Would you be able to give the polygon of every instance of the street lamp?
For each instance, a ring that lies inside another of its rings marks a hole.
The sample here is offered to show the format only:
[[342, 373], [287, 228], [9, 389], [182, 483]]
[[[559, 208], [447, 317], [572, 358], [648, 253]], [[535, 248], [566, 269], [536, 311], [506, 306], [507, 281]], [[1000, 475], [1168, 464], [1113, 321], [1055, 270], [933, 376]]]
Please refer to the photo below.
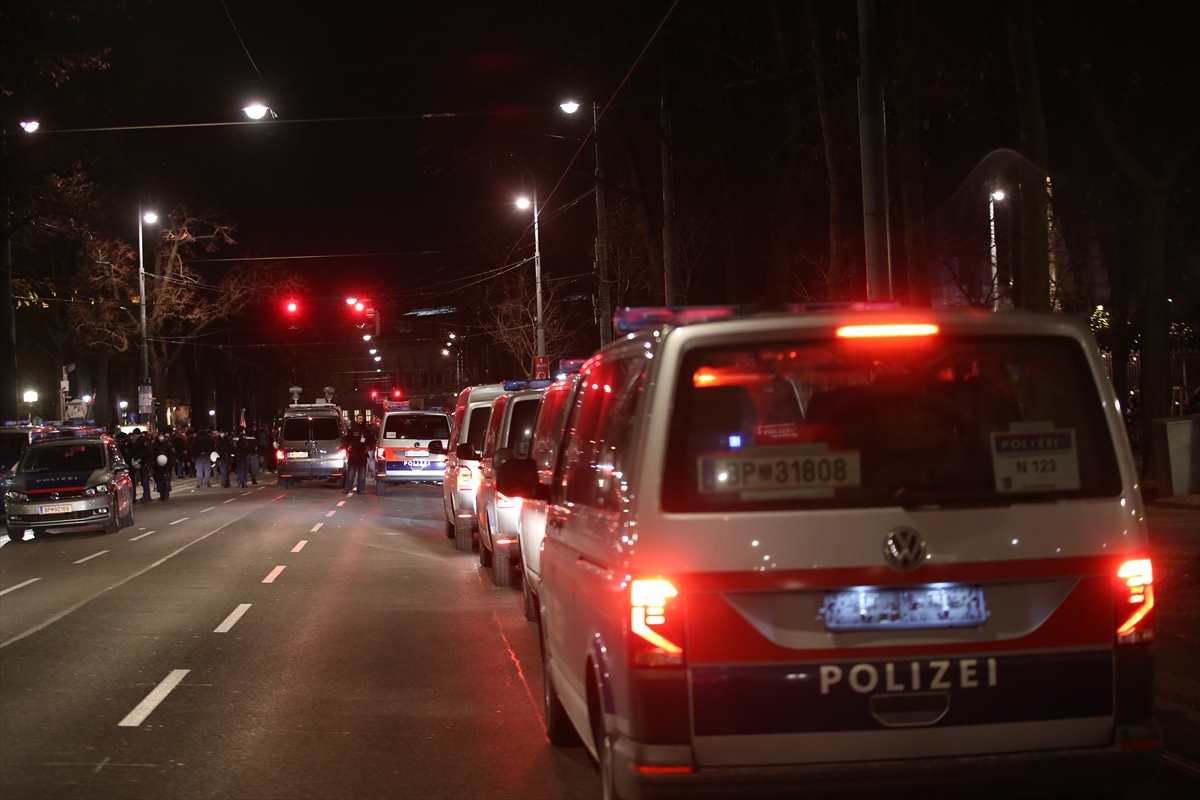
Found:
[[[598, 104], [593, 101], [593, 123], [592, 134], [595, 156], [596, 238], [596, 260], [598, 276], [598, 295], [600, 314], [600, 339], [602, 347], [611, 342], [612, 329], [611, 296], [608, 275], [606, 249], [605, 245], [603, 176], [598, 135]], [[567, 114], [573, 114], [580, 108], [580, 104], [571, 98], [560, 104], [560, 108]]]
[[29, 406], [28, 411], [28, 417], [31, 425], [32, 423], [32, 412], [33, 406], [38, 400], [38, 392], [31, 390], [26, 390], [23, 394], [23, 401]]
[[989, 195], [990, 258], [993, 299], [993, 311], [999, 310], [1000, 296], [998, 273], [998, 256], [997, 249], [995, 203], [1003, 201], [1006, 197], [1004, 189], [996, 188]]
[[269, 113], [273, 119], [277, 116], [273, 110], [261, 103], [257, 102], [253, 102], [243, 108], [244, 113], [252, 120], [261, 120]]
[[[539, 224], [539, 212], [537, 204], [536, 185], [535, 181], [533, 191], [533, 198], [532, 202], [535, 245], [535, 255], [534, 260], [535, 268], [536, 304], [537, 356], [537, 362], [535, 366], [535, 375], [541, 372], [538, 368], [542, 366], [545, 361], [546, 357], [541, 276]], [[521, 209], [529, 208], [531, 204], [528, 198], [519, 198], [516, 203], [517, 207]]]
[[30, 120], [28, 121], [23, 121], [19, 122], [19, 127], [24, 131], [31, 134], [37, 131], [40, 126], [36, 120]]
[[144, 261], [143, 224], [153, 224], [158, 220], [157, 214], [152, 211], [143, 211], [139, 203], [138, 216], [139, 300], [141, 380], [139, 387], [138, 409], [140, 422], [146, 422], [144, 415], [152, 414], [152, 386], [149, 373], [146, 307], [146, 295]]

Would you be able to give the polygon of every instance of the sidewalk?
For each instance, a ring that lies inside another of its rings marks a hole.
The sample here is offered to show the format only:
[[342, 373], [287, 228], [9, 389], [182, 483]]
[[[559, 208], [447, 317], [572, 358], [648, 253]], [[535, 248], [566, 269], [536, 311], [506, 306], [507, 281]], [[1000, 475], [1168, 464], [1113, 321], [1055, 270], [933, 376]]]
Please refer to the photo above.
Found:
[[1155, 571], [1156, 609], [1155, 671], [1157, 716], [1163, 729], [1167, 749], [1194, 762], [1200, 762], [1200, 495], [1157, 500], [1147, 506], [1147, 522]]

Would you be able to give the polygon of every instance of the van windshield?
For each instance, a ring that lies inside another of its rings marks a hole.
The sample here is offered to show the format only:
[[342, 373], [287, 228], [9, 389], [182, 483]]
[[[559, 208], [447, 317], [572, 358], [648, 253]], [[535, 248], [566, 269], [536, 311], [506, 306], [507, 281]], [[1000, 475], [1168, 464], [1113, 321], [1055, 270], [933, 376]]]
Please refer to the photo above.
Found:
[[988, 505], [1119, 494], [1122, 485], [1100, 398], [1078, 343], [1063, 337], [934, 337], [860, 340], [814, 340], [696, 349], [686, 355], [677, 386], [664, 477], [663, 506], [668, 511], [716, 511], [807, 507]]

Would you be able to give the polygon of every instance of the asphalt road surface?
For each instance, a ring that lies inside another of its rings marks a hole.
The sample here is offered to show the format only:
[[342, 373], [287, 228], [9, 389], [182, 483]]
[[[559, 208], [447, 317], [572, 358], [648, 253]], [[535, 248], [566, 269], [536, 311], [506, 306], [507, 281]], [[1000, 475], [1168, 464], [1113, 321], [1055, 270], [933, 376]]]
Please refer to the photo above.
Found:
[[84, 533], [6, 544], [0, 553], [0, 796], [6, 798], [164, 798], [599, 797], [599, 779], [584, 749], [556, 750], [545, 741], [541, 713], [542, 674], [535, 628], [523, 618], [520, 592], [495, 588], [473, 554], [456, 552], [442, 522], [440, 486], [398, 487], [385, 496], [344, 496], [334, 487], [310, 484], [282, 492], [271, 483], [241, 489], [190, 490], [185, 479], [168, 501], [137, 506], [136, 525], [113, 535]]
[[[445, 535], [439, 486], [394, 487], [386, 496], [343, 496], [336, 487], [309, 483], [283, 492], [272, 481], [243, 489], [192, 489], [184, 479], [168, 501], [137, 506], [136, 525], [113, 535], [86, 533], [4, 544], [0, 552], [0, 793], [4, 800], [184, 798], [589, 798], [601, 795], [594, 767], [584, 749], [553, 749], [545, 740], [541, 704], [542, 677], [536, 629], [523, 618], [520, 591], [495, 588], [474, 554], [457, 552]], [[1195, 783], [1169, 772], [1135, 797], [1193, 797]]]

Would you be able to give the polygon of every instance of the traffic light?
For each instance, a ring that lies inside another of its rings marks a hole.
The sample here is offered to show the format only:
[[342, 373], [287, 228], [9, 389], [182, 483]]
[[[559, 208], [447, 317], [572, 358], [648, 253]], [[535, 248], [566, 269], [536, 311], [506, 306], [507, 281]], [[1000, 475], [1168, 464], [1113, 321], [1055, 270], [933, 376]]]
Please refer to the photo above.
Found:
[[394, 388], [392, 394], [394, 398], [399, 399], [401, 396], [401, 390], [397, 388], [395, 390]]
[[289, 299], [284, 302], [284, 316], [290, 329], [297, 329], [300, 313], [300, 306], [297, 300], [293, 299]]
[[285, 306], [286, 310], [289, 314], [295, 315], [298, 311], [298, 303], [293, 300], [288, 300]]
[[370, 396], [372, 400], [374, 400], [378, 398], [378, 391], [376, 390], [371, 390], [370, 392]]

